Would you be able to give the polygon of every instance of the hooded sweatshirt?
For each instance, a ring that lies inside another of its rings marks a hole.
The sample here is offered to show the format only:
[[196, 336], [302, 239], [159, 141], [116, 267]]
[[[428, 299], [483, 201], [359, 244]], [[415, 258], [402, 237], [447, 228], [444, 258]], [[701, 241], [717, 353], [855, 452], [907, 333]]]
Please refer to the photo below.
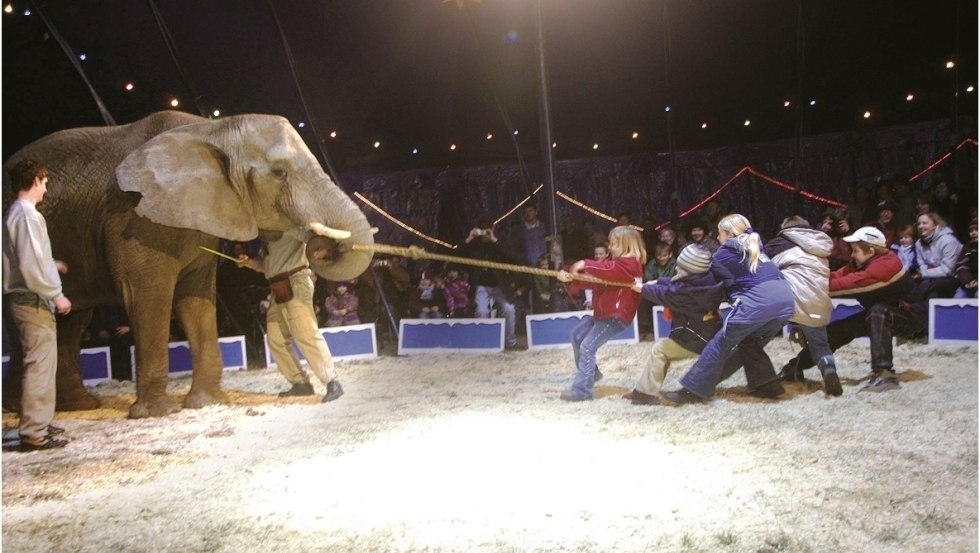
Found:
[[948, 226], [938, 226], [930, 237], [923, 237], [918, 240], [915, 247], [919, 273], [922, 278], [931, 278], [950, 277], [954, 276], [956, 263], [960, 256], [962, 245]]

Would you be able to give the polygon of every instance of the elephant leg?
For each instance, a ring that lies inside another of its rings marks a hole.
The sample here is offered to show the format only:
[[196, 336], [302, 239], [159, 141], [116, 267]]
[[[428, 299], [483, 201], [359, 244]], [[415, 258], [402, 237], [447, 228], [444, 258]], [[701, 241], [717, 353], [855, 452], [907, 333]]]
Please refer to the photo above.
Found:
[[173, 291], [174, 278], [168, 278], [162, 270], [155, 280], [149, 280], [143, 286], [136, 288], [124, 284], [120, 288], [134, 338], [136, 365], [136, 401], [130, 408], [128, 418], [141, 418], [165, 416], [180, 411], [180, 406], [168, 397], [166, 391], [168, 382], [169, 366], [168, 347]]
[[56, 411], [75, 411], [97, 409], [102, 403], [84, 387], [81, 372], [81, 359], [80, 355], [82, 336], [92, 319], [93, 309], [87, 309], [78, 311], [73, 311], [67, 315], [58, 317], [57, 342], [56, 403]]
[[185, 408], [198, 408], [219, 403], [228, 403], [228, 397], [221, 389], [221, 380], [223, 369], [218, 340], [215, 299], [216, 267], [213, 260], [204, 256], [187, 272], [181, 278], [176, 287], [174, 305], [178, 317], [182, 324], [189, 342], [192, 361], [193, 373], [191, 388], [183, 403]]

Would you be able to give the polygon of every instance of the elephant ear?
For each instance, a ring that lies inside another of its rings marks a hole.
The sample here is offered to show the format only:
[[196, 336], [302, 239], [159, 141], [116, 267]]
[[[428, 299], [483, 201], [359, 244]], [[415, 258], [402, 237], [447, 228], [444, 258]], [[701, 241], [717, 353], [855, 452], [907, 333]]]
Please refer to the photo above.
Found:
[[123, 191], [139, 192], [143, 197], [135, 209], [137, 214], [156, 223], [173, 227], [194, 229], [222, 238], [239, 241], [251, 240], [258, 235], [257, 223], [244, 201], [235, 191], [228, 177], [228, 157], [217, 147], [205, 141], [211, 123], [188, 125], [159, 134], [128, 155], [116, 169], [117, 183]]

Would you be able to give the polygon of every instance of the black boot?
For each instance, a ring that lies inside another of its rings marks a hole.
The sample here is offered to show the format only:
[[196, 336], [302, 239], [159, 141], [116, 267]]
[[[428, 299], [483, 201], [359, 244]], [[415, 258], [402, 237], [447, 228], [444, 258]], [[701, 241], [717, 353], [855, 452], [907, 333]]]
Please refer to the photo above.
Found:
[[779, 378], [783, 381], [788, 382], [804, 382], [805, 378], [803, 370], [798, 367], [798, 359], [793, 359], [783, 366], [779, 374]]
[[750, 395], [761, 398], [768, 399], [773, 399], [783, 394], [785, 390], [780, 380], [774, 380], [755, 389], [749, 392]]
[[325, 403], [333, 401], [341, 397], [344, 393], [344, 391], [338, 380], [334, 379], [327, 384], [327, 391], [323, 398], [322, 403]]
[[825, 394], [832, 396], [842, 396], [842, 387], [838, 376], [836, 372], [835, 359], [831, 356], [824, 356], [819, 360], [818, 364], [823, 380]]
[[667, 399], [671, 405], [696, 404], [706, 403], [706, 400], [684, 388], [679, 389], [681, 390], [662, 392], [663, 398]]
[[289, 397], [309, 396], [315, 394], [313, 385], [307, 382], [293, 384], [290, 389], [279, 393], [279, 397], [284, 398]]

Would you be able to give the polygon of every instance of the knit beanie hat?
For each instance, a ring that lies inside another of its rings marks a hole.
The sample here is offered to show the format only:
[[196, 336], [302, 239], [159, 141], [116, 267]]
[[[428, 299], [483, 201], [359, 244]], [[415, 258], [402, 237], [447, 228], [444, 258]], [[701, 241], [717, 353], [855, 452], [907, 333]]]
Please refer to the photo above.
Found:
[[705, 273], [709, 270], [711, 261], [711, 252], [705, 247], [695, 244], [691, 244], [682, 249], [678, 257], [676, 264], [690, 274], [701, 274]]

